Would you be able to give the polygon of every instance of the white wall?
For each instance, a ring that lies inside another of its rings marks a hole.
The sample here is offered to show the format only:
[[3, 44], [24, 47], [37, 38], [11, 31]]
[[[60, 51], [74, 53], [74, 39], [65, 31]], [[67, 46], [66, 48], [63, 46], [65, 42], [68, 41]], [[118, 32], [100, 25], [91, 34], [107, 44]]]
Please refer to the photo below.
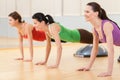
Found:
[[1, 17], [5, 17], [6, 15], [5, 16], [6, 12], [6, 0], [0, 0], [0, 15]]
[[0, 0], [0, 17], [7, 17], [10, 12], [15, 10], [15, 0]]
[[29, 17], [31, 16], [31, 1], [33, 0], [16, 0], [16, 10], [20, 13], [21, 13], [22, 16]]
[[102, 8], [104, 8], [108, 15], [109, 14], [120, 14], [120, 9], [119, 4], [120, 6], [120, 0], [81, 0], [82, 13], [83, 15], [85, 6], [88, 2], [92, 2], [93, 1], [94, 2], [95, 1], [100, 4]]
[[120, 14], [120, 10], [119, 6], [120, 0], [114, 0], [116, 1], [112, 0], [0, 0], [0, 17], [7, 17], [8, 14], [13, 11], [16, 10], [24, 17], [31, 17], [31, 15], [37, 12], [42, 12], [50, 14], [54, 16], [78, 16], [82, 14], [83, 14], [84, 10], [84, 8], [88, 2], [92, 1], [96, 1], [97, 2], [105, 9], [108, 14]]
[[5, 17], [9, 15], [9, 13], [10, 13], [15, 10], [15, 1], [17, 0], [3, 0], [1, 1], [6, 1], [6, 8], [2, 8], [6, 10], [6, 13], [2, 13], [6, 16]]
[[79, 0], [63, 0], [63, 15], [66, 16], [75, 16], [73, 15], [78, 16], [81, 14], [81, 1]]

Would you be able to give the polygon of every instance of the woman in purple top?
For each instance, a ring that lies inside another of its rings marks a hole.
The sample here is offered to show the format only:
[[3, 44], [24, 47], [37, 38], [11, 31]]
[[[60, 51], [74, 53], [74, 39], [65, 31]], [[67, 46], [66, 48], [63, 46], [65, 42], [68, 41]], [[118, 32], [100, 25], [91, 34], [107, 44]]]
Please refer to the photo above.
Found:
[[102, 8], [101, 7], [98, 3], [94, 2], [89, 2], [91, 3], [88, 3], [85, 10], [85, 14], [84, 14], [87, 21], [88, 21], [92, 24], [93, 28], [93, 46], [91, 54], [90, 60], [87, 66], [86, 66], [82, 68], [78, 69], [78, 71], [89, 71], [93, 64], [95, 60], [98, 50], [98, 45], [99, 40], [104, 43], [107, 43], [108, 57], [108, 64], [107, 71], [103, 73], [101, 73], [97, 76], [104, 77], [113, 75], [112, 74], [113, 69], [114, 57], [114, 49], [113, 45], [115, 45], [120, 46], [120, 30], [118, 26], [115, 22], [108, 18], [104, 9]]

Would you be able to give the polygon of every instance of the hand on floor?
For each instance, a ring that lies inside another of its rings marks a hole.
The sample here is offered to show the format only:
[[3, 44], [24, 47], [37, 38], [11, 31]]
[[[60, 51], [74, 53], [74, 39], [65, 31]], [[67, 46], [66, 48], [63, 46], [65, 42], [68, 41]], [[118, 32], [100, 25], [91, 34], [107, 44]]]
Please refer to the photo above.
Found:
[[49, 70], [50, 69], [58, 68], [58, 65], [51, 65], [53, 66], [48, 66]]
[[34, 65], [45, 65], [46, 64], [45, 60], [44, 62], [39, 62]]
[[105, 73], [101, 73], [97, 76], [100, 77], [104, 77], [111, 76], [111, 73], [109, 72], [103, 72]]
[[23, 58], [17, 58], [14, 60], [23, 60]]
[[79, 69], [76, 70], [79, 71], [89, 71], [91, 69], [87, 67], [83, 67]]
[[24, 62], [32, 62], [32, 59], [27, 59], [29, 60], [24, 60]]

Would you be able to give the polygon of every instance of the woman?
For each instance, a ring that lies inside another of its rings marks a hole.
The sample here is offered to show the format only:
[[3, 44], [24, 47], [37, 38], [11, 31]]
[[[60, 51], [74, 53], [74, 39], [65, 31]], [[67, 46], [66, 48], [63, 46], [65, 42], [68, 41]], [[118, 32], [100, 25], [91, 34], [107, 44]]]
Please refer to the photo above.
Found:
[[[66, 28], [62, 25], [59, 23], [55, 23], [53, 19], [50, 15], [46, 15], [46, 16], [42, 13], [36, 13], [32, 16], [34, 24], [39, 30], [43, 30], [45, 32], [46, 36], [47, 42], [50, 42], [51, 37], [52, 38], [56, 39], [55, 40], [55, 41], [57, 48], [57, 59], [55, 65], [49, 67], [52, 68], [57, 68], [59, 65], [61, 57], [62, 51], [62, 46], [60, 40], [66, 41], [69, 42], [76, 42], [87, 43], [91, 43], [93, 42], [93, 38], [92, 33], [89, 32], [85, 30], [81, 29], [77, 29], [71, 30]], [[47, 46], [46, 54], [46, 58], [45, 61], [39, 63], [39, 62], [36, 64], [46, 64], [50, 53], [51, 47], [51, 43], [49, 43]]]
[[[15, 12], [10, 13], [9, 16], [9, 23], [10, 25], [15, 27], [16, 29], [17, 27], [19, 37], [20, 49], [20, 50], [22, 57], [20, 58], [15, 59], [18, 60], [22, 60], [30, 62], [33, 60], [33, 40], [39, 41], [43, 41], [46, 40], [46, 37], [44, 32], [39, 30], [38, 32], [35, 28], [35, 27], [32, 26], [32, 25], [22, 21], [22, 19], [20, 15], [20, 14], [15, 11]], [[24, 56], [23, 45], [23, 41], [24, 37], [26, 39], [28, 39], [29, 43], [30, 55], [30, 59], [28, 60], [24, 60]]]
[[108, 57], [108, 64], [107, 71], [98, 75], [99, 76], [103, 77], [107, 76], [111, 76], [112, 74], [113, 69], [114, 57], [114, 49], [113, 45], [115, 45], [120, 46], [120, 37], [117, 36], [120, 36], [120, 30], [118, 26], [115, 22], [108, 18], [104, 9], [102, 8], [101, 7], [98, 3], [94, 2], [91, 2], [87, 4], [85, 11], [85, 16], [86, 20], [90, 22], [92, 24], [93, 28], [93, 46], [92, 50], [89, 64], [85, 67], [78, 69], [80, 71], [89, 71], [93, 64], [95, 60], [98, 50], [98, 44], [99, 40], [104, 43], [107, 43]]

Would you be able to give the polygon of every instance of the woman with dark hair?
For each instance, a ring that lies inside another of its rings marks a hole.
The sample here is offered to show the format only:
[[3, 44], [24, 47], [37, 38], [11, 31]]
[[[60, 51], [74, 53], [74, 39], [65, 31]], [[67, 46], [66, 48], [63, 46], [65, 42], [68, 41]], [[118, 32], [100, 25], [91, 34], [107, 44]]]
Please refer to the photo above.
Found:
[[[49, 43], [51, 38], [55, 39], [55, 41], [57, 48], [57, 57], [56, 64], [52, 66], [49, 67], [54, 68], [55, 68], [59, 66], [60, 61], [62, 52], [62, 46], [60, 40], [62, 40], [68, 42], [73, 42], [86, 43], [91, 44], [93, 42], [93, 38], [92, 33], [89, 32], [83, 29], [75, 29], [71, 30], [67, 28], [66, 28], [62, 25], [60, 23], [56, 23], [50, 15], [45, 15], [42, 13], [36, 13], [32, 16], [34, 24], [36, 27], [37, 28], [40, 30], [43, 30], [45, 32], [47, 41], [48, 41]], [[51, 44], [50, 42], [47, 46], [46, 54], [46, 58], [44, 62], [43, 60], [42, 64], [45, 64], [46, 64], [46, 63], [48, 59], [51, 48]], [[36, 64], [41, 64], [41, 62], [39, 63]]]
[[[17, 12], [15, 11], [13, 12], [8, 15], [9, 17], [9, 23], [11, 26], [15, 26], [16, 29], [17, 27], [18, 32], [20, 45], [20, 49], [22, 56], [22, 58], [18, 58], [15, 60], [20, 60], [29, 61], [27, 62], [32, 61], [33, 57], [33, 40], [38, 41], [45, 41], [46, 39], [45, 32], [41, 30], [36, 30], [34, 26], [23, 21], [22, 22], [22, 18], [21, 15]], [[23, 44], [23, 43], [23, 39], [28, 39], [29, 41], [29, 46], [31, 55], [31, 59], [27, 60], [24, 60]], [[53, 39], [50, 40], [53, 42], [55, 42], [55, 40]], [[66, 41], [63, 41], [61, 40], [62, 43], [66, 43]]]
[[[22, 21], [22, 19], [20, 15], [20, 14], [15, 11], [13, 12], [8, 15], [9, 17], [9, 23], [11, 26], [15, 26], [16, 29], [17, 27], [19, 38], [20, 50], [22, 57], [20, 58], [15, 59], [17, 60], [21, 60], [28, 61], [29, 62], [33, 60], [33, 40], [38, 41], [42, 41], [46, 40], [46, 37], [44, 32], [40, 30], [37, 31], [35, 28], [35, 26], [34, 28], [31, 24], [25, 23], [27, 22]], [[23, 45], [23, 41], [24, 37], [26, 39], [28, 39], [29, 43], [30, 55], [30, 59], [28, 60], [24, 60], [24, 56]]]
[[119, 26], [115, 22], [108, 18], [105, 11], [98, 3], [94, 2], [89, 2], [91, 3], [88, 3], [85, 10], [85, 14], [84, 14], [87, 21], [88, 21], [92, 24], [93, 28], [93, 46], [92, 50], [89, 64], [85, 67], [78, 69], [80, 71], [89, 71], [93, 64], [95, 60], [98, 50], [98, 45], [99, 40], [104, 43], [107, 43], [108, 57], [108, 64], [107, 71], [98, 75], [99, 76], [103, 77], [107, 76], [111, 76], [112, 74], [113, 69], [114, 57], [114, 46], [112, 45], [120, 46], [120, 37], [117, 36], [120, 36], [120, 31]]
[[120, 62], [120, 57], [119, 55], [118, 62]]

